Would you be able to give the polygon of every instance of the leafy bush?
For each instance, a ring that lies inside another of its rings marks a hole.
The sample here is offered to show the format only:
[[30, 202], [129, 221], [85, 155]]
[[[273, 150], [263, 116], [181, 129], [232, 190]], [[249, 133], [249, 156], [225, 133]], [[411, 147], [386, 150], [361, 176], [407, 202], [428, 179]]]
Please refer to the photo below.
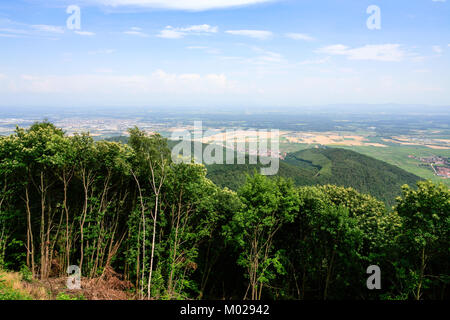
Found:
[[86, 300], [84, 296], [82, 294], [74, 296], [73, 295], [69, 295], [63, 292], [61, 292], [57, 295], [56, 300]]
[[29, 282], [33, 282], [32, 281], [33, 276], [31, 270], [25, 265], [23, 265], [20, 270], [20, 274], [23, 281]]
[[4, 275], [0, 275], [0, 300], [32, 300], [32, 297], [29, 295], [21, 292], [12, 288], [11, 284], [4, 280]]

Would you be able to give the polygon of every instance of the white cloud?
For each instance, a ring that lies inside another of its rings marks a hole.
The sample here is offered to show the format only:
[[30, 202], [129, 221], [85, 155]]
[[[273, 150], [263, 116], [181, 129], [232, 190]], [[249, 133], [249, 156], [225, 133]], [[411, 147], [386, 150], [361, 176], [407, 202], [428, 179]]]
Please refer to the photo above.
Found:
[[87, 53], [91, 55], [104, 54], [111, 54], [115, 52], [115, 50], [113, 49], [99, 49], [101, 50], [90, 51]]
[[208, 49], [208, 47], [204, 46], [188, 46], [187, 49], [194, 50], [201, 50]]
[[31, 27], [36, 30], [38, 31], [50, 33], [56, 33], [60, 34], [64, 33], [64, 28], [59, 26], [47, 25], [32, 25]]
[[[16, 92], [26, 92], [40, 94], [72, 94], [95, 95], [98, 93], [108, 93], [115, 94], [119, 92], [124, 95], [138, 93], [142, 95], [167, 93], [171, 94], [214, 93], [220, 93], [224, 90], [232, 89], [232, 84], [224, 74], [207, 74], [189, 73], [179, 74], [166, 72], [163, 70], [158, 70], [148, 75], [120, 75], [110, 74], [114, 71], [110, 69], [95, 69], [95, 73], [87, 74], [60, 76], [54, 75], [36, 75], [24, 74], [11, 80]], [[0, 88], [0, 92], [8, 91], [8, 88]]]
[[264, 48], [256, 47], [252, 47], [251, 49], [260, 55], [256, 57], [248, 60], [249, 63], [259, 64], [276, 63], [280, 63], [284, 61], [284, 60], [283, 56], [279, 53], [263, 49]]
[[172, 39], [177, 39], [182, 38], [188, 35], [202, 35], [214, 33], [218, 32], [218, 26], [213, 27], [207, 24], [201, 25], [193, 25], [188, 27], [180, 28], [175, 28], [171, 26], [166, 26], [157, 36], [161, 38]]
[[24, 35], [29, 35], [31, 32], [27, 30], [22, 29], [8, 28], [0, 28], [0, 32], [4, 33], [6, 37], [7, 36], [9, 35], [13, 36]]
[[283, 61], [283, 56], [280, 54], [273, 52], [267, 51], [262, 55], [258, 57], [255, 59], [256, 63], [278, 63]]
[[0, 28], [0, 37], [16, 38], [25, 37], [41, 37], [45, 38], [48, 37], [52, 37], [57, 34], [64, 34], [65, 30], [62, 26], [46, 25], [30, 25], [19, 23], [15, 23], [13, 22], [8, 24], [14, 27]]
[[164, 70], [158, 70], [148, 73], [119, 73], [116, 69], [111, 73], [106, 73], [107, 69], [94, 69], [89, 73], [61, 75], [43, 74], [29, 74], [24, 77], [10, 75], [4, 80], [0, 80], [0, 94], [1, 98], [0, 105], [35, 105], [42, 104], [54, 106], [58, 105], [73, 106], [92, 105], [99, 106], [156, 106], [160, 105], [171, 106], [186, 106], [186, 101], [201, 105], [210, 105], [215, 101], [224, 101], [228, 98], [237, 99], [237, 94], [245, 94], [246, 90], [235, 80], [230, 80], [228, 76], [221, 72], [192, 72], [182, 73], [168, 72]]
[[170, 39], [179, 39], [184, 37], [184, 34], [168, 27], [165, 28], [165, 29], [160, 32], [157, 36], [161, 38]]
[[76, 34], [83, 36], [94, 36], [95, 34], [94, 32], [84, 31], [75, 31]]
[[142, 29], [138, 27], [133, 27], [128, 30], [123, 32], [123, 34], [135, 36], [142, 37], [149, 37], [149, 35], [143, 32], [142, 33]]
[[350, 48], [346, 46], [341, 44], [337, 44], [321, 48], [315, 52], [332, 55], [342, 55], [346, 57], [351, 60], [363, 60], [386, 61], [402, 61], [407, 54], [401, 49], [401, 45], [397, 44], [369, 45], [357, 48]]
[[134, 31], [124, 31], [123, 34], [131, 35], [135, 36], [144, 37], [148, 37], [148, 34], [142, 33], [144, 32]]
[[113, 73], [114, 71], [113, 69], [107, 68], [98, 68], [94, 70], [94, 72], [99, 73]]
[[318, 49], [317, 52], [320, 53], [324, 53], [332, 55], [346, 54], [345, 53], [348, 49], [348, 47], [344, 45], [338, 44], [336, 45], [332, 45]]
[[285, 58], [280, 54], [276, 52], [269, 51], [258, 47], [252, 47], [251, 49], [257, 53], [258, 55], [251, 57], [226, 56], [221, 57], [222, 60], [235, 61], [242, 64], [247, 65], [267, 66], [272, 65], [276, 65], [278, 68], [281, 64], [286, 63]]
[[218, 31], [218, 27], [211, 27], [210, 25], [204, 24], [202, 25], [195, 25], [185, 28], [183, 28], [179, 29], [183, 32], [191, 32], [210, 33], [215, 33]]
[[187, 49], [192, 50], [201, 50], [207, 52], [205, 53], [214, 54], [219, 54], [222, 52], [218, 49], [212, 48], [205, 46], [188, 46]]
[[17, 38], [21, 36], [14, 34], [1, 34], [0, 32], [0, 37], [11, 38]]
[[298, 63], [300, 65], [317, 65], [324, 64], [330, 61], [330, 57], [325, 57], [327, 58], [312, 60], [305, 60]]
[[436, 46], [432, 46], [432, 50], [436, 53], [440, 55], [441, 54], [443, 53], [443, 48], [442, 50], [441, 46], [435, 45]]
[[5, 37], [10, 37], [14, 38], [23, 37], [36, 37], [34, 36], [43, 37], [48, 37], [53, 36], [56, 34], [65, 34], [65, 28], [61, 26], [49, 25], [44, 24], [30, 25], [22, 23], [16, 22], [7, 19], [0, 21], [2, 26], [0, 29], [0, 36]]
[[[329, 73], [322, 73], [319, 68], [314, 68], [313, 72], [295, 72], [291, 74], [265, 74], [265, 68], [246, 69], [239, 66], [238, 71], [229, 69], [226, 75], [220, 72], [212, 74], [193, 71], [188, 73], [172, 73], [161, 70], [150, 73], [131, 74], [103, 73], [99, 70], [95, 73], [71, 75], [45, 75], [29, 74], [22, 77], [8, 75], [7, 79], [1, 80], [0, 93], [3, 105], [43, 105], [60, 106], [62, 102], [66, 106], [88, 105], [105, 106], [156, 106], [160, 105], [175, 106], [184, 106], [188, 100], [189, 105], [214, 106], [228, 105], [239, 106], [245, 100], [247, 105], [256, 106], [267, 105], [294, 106], [300, 104], [358, 103], [369, 98], [371, 103], [385, 103], [394, 101], [398, 103], [424, 103], [431, 101], [448, 105], [448, 97], [444, 95], [446, 82], [442, 83], [431, 75], [410, 73], [395, 74], [388, 70], [373, 73], [360, 70], [353, 72], [332, 68], [322, 68]], [[278, 65], [274, 69], [279, 70]]]
[[146, 7], [151, 8], [157, 8], [175, 10], [202, 11], [205, 10], [230, 8], [242, 6], [253, 5], [261, 3], [265, 3], [274, 1], [276, 0], [90, 0], [92, 3], [115, 7], [126, 6]]
[[315, 40], [314, 38], [306, 34], [298, 33], [287, 33], [286, 32], [285, 37], [295, 40], [299, 40], [310, 41]]
[[271, 38], [273, 35], [273, 33], [269, 31], [261, 30], [230, 30], [226, 31], [226, 33], [234, 35], [245, 36], [257, 39], [264, 40]]

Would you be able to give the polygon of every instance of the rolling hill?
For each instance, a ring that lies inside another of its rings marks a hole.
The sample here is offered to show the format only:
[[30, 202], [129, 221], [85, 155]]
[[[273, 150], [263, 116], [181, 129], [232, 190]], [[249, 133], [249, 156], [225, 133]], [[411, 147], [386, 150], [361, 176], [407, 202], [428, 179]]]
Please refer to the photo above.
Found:
[[[292, 153], [288, 153], [284, 160], [280, 160], [278, 176], [292, 179], [295, 184], [299, 186], [332, 184], [347, 187], [351, 187], [362, 193], [366, 193], [371, 195], [391, 206], [395, 204], [395, 199], [401, 192], [401, 186], [405, 184], [414, 186], [421, 178], [398, 167], [377, 159], [346, 149], [326, 147], [302, 150]], [[225, 165], [219, 164], [207, 165], [207, 177], [220, 186], [236, 190], [246, 181], [246, 175], [255, 172], [260, 172], [261, 164], [249, 165], [248, 157], [245, 165]], [[118, 141], [127, 143], [127, 137], [115, 137], [107, 140]], [[170, 149], [176, 145], [177, 141], [168, 141]], [[205, 148], [206, 144], [201, 146]]]
[[[360, 192], [370, 194], [383, 201], [389, 206], [394, 204], [396, 196], [400, 194], [402, 185], [406, 184], [414, 186], [419, 177], [402, 169], [379, 160], [349, 150], [334, 148], [322, 148], [318, 149], [310, 149], [288, 154], [285, 159], [280, 161], [279, 176], [292, 179], [296, 185], [334, 184], [339, 186], [352, 187]], [[209, 178], [218, 185], [235, 190], [244, 182], [246, 173], [251, 173], [255, 170], [259, 171], [260, 165], [207, 165]]]

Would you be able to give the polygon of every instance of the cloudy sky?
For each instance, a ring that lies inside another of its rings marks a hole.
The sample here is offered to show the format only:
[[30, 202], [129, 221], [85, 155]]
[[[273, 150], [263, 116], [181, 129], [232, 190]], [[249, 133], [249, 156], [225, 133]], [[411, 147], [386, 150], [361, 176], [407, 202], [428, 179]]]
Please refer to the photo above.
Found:
[[[450, 0], [167, 0], [1, 0], [0, 5], [0, 107], [29, 106], [80, 107], [119, 106], [207, 106], [213, 108], [228, 106], [270, 106], [274, 107], [353, 103], [385, 103], [450, 105]], [[372, 4], [380, 7], [381, 29], [368, 29], [367, 21], [374, 11], [366, 12]], [[77, 25], [76, 7], [80, 8], [80, 29]]]

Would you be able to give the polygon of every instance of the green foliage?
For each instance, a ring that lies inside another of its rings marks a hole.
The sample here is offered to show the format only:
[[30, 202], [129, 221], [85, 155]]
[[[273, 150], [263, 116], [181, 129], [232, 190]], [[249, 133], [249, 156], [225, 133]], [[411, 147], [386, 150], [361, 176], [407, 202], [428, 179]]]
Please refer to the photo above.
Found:
[[[362, 193], [369, 194], [384, 202], [389, 206], [395, 205], [395, 199], [400, 193], [400, 188], [403, 184], [414, 185], [420, 178], [395, 166], [349, 150], [333, 148], [320, 148], [303, 150], [293, 153], [289, 153], [284, 160], [280, 160], [280, 165], [278, 176], [292, 179], [297, 186], [334, 184], [338, 186], [350, 187]], [[208, 165], [208, 177], [219, 186], [226, 187], [236, 190], [245, 183], [245, 175], [261, 168], [261, 164], [256, 165]]]
[[297, 212], [298, 200], [297, 193], [291, 182], [282, 179], [272, 180], [256, 173], [253, 177], [249, 177], [245, 185], [237, 192], [243, 204], [242, 210], [237, 212], [226, 230], [228, 241], [233, 241], [241, 252], [237, 263], [246, 269], [249, 282], [247, 293], [251, 288], [251, 299], [261, 299], [263, 287], [269, 285], [276, 275], [283, 273], [284, 269], [280, 261], [280, 254], [273, 245], [274, 237], [283, 225], [293, 221]]
[[[138, 298], [165, 299], [376, 299], [445, 299], [449, 297], [449, 261], [450, 199], [448, 187], [419, 181], [417, 189], [406, 186], [393, 211], [384, 204], [401, 191], [399, 184], [405, 182], [412, 184], [417, 178], [385, 164], [357, 154], [337, 149], [306, 150], [290, 155], [280, 165], [280, 176], [269, 178], [256, 174], [249, 176], [259, 166], [209, 166], [172, 163], [168, 141], [157, 134], [148, 135], [136, 128], [130, 130], [129, 144], [111, 141], [95, 141], [87, 132], [68, 136], [49, 122], [35, 123], [28, 130], [17, 128], [15, 134], [0, 138], [0, 268], [21, 271], [23, 281], [63, 276], [70, 265], [79, 265], [84, 278], [116, 276], [130, 282]], [[366, 268], [373, 263], [382, 269], [383, 290], [379, 292], [366, 290]], [[26, 299], [30, 297], [13, 289], [3, 281], [0, 285], [1, 298]], [[83, 299], [62, 293], [57, 299]], [[222, 185], [233, 185], [237, 191], [222, 189]], [[214, 184], [208, 177], [215, 178], [219, 185]]]
[[450, 243], [450, 190], [443, 184], [436, 185], [429, 181], [417, 183], [417, 191], [404, 185], [402, 197], [398, 197], [398, 204], [395, 208], [402, 220], [402, 228], [398, 244], [398, 250], [402, 252], [401, 262], [396, 268], [399, 281], [403, 286], [407, 295], [418, 300], [426, 293], [430, 296], [439, 299], [445, 297], [445, 288], [449, 283], [450, 279], [449, 275], [450, 267], [449, 257]]
[[32, 300], [31, 296], [18, 290], [13, 288], [10, 284], [5, 281], [7, 280], [2, 279], [2, 274], [0, 274], [0, 301], [3, 300]]
[[82, 294], [78, 295], [70, 295], [63, 292], [61, 292], [57, 295], [56, 300], [86, 300], [84, 296]]
[[28, 282], [32, 282], [32, 279], [33, 275], [30, 269], [25, 265], [23, 265], [20, 269], [20, 273], [22, 280]]

